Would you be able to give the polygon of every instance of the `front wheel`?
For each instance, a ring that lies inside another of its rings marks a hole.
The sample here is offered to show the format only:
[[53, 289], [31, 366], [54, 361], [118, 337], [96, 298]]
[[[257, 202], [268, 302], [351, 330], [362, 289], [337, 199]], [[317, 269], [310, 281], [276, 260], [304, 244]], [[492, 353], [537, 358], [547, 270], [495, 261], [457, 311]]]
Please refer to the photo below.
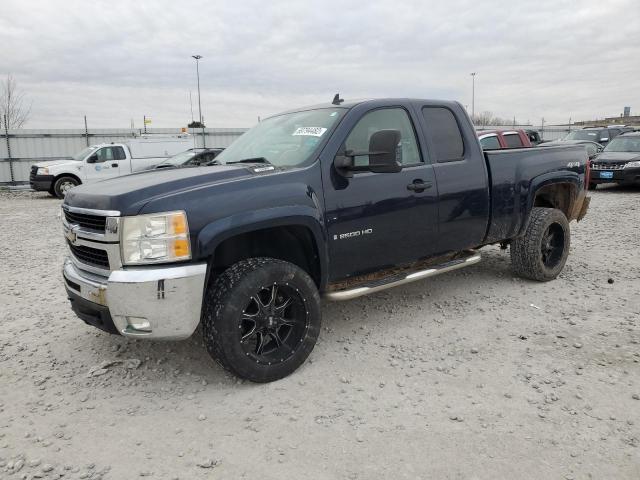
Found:
[[306, 359], [313, 349], [319, 335], [321, 322], [320, 299], [315, 283], [304, 270], [291, 263], [271, 258], [251, 258], [234, 264], [221, 274], [206, 290], [202, 318], [204, 341], [211, 356], [227, 370], [242, 378], [255, 382], [269, 382], [283, 378], [297, 369]]
[[53, 187], [54, 194], [59, 198], [63, 199], [68, 191], [79, 184], [79, 182], [76, 178], [69, 176], [62, 176], [56, 180]]
[[533, 280], [546, 281], [555, 279], [563, 269], [568, 256], [570, 244], [570, 230], [569, 223], [563, 212], [557, 209], [550, 208], [534, 207], [531, 212], [529, 222], [524, 235], [512, 241], [510, 253], [513, 272], [519, 276]]

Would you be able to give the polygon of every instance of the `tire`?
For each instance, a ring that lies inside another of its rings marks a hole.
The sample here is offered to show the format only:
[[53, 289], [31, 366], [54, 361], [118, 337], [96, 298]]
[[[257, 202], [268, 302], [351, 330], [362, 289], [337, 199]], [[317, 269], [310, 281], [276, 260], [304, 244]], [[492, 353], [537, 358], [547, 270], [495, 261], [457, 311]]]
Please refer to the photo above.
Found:
[[62, 176], [56, 179], [54, 183], [53, 190], [55, 194], [58, 198], [63, 199], [66, 193], [69, 189], [79, 185], [80, 182], [75, 178], [70, 176]]
[[313, 349], [319, 336], [321, 321], [320, 298], [315, 284], [308, 274], [296, 265], [277, 259], [261, 257], [241, 261], [228, 268], [208, 287], [205, 293], [202, 321], [204, 342], [210, 355], [224, 368], [240, 378], [261, 383], [274, 381], [285, 377], [295, 371], [307, 358]]
[[588, 190], [596, 190], [597, 186], [597, 184], [595, 183], [589, 183], [588, 186]]
[[569, 223], [563, 212], [557, 209], [550, 208], [534, 207], [531, 212], [528, 225], [523, 236], [519, 237], [512, 241], [510, 251], [512, 268], [515, 274], [524, 278], [540, 281], [549, 281], [555, 279], [563, 269], [568, 256], [570, 244], [570, 230]]

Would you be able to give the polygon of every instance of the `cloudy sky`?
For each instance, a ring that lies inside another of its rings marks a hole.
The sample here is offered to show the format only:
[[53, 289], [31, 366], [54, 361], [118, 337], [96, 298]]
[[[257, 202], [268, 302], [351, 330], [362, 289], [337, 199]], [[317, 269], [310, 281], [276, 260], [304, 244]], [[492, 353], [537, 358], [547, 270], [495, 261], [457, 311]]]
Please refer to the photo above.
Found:
[[456, 99], [471, 108], [471, 72], [476, 72], [476, 112], [488, 110], [500, 116], [524, 121], [557, 123], [619, 114], [627, 104], [640, 114], [640, 62], [638, 58], [640, 4], [638, 0], [435, 1], [373, 0], [359, 2], [326, 0], [321, 2], [295, 1], [100, 1], [2, 0], [0, 10], [0, 75], [12, 74], [34, 105], [27, 128], [80, 128], [86, 113], [90, 127], [129, 127], [131, 120], [140, 128], [144, 114], [152, 118], [154, 127], [181, 127], [190, 121], [189, 91], [197, 118], [197, 93], [194, 54], [203, 55], [200, 66], [203, 117], [208, 127], [243, 127], [253, 125], [259, 117], [303, 105], [329, 101], [338, 90], [344, 98], [383, 97], [387, 96]]

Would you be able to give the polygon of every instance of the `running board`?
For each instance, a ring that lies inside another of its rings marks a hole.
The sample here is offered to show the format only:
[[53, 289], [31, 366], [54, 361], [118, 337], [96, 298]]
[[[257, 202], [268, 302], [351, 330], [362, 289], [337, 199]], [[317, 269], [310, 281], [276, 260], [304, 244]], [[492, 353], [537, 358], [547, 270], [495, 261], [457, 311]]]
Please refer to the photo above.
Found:
[[424, 270], [420, 270], [407, 274], [403, 273], [363, 284], [353, 289], [333, 291], [325, 294], [324, 298], [334, 301], [341, 301], [348, 300], [416, 281], [430, 277], [478, 263], [481, 259], [481, 255], [476, 253], [465, 258], [449, 261]]

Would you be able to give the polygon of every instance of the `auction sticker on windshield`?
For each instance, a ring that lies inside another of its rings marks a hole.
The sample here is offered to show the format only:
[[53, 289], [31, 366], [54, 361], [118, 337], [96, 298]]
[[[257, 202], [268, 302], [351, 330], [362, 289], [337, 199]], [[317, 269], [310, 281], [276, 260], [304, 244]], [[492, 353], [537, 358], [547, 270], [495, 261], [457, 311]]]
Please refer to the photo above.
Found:
[[327, 128], [321, 127], [299, 127], [294, 131], [293, 136], [312, 136], [319, 137], [323, 135], [327, 130]]

